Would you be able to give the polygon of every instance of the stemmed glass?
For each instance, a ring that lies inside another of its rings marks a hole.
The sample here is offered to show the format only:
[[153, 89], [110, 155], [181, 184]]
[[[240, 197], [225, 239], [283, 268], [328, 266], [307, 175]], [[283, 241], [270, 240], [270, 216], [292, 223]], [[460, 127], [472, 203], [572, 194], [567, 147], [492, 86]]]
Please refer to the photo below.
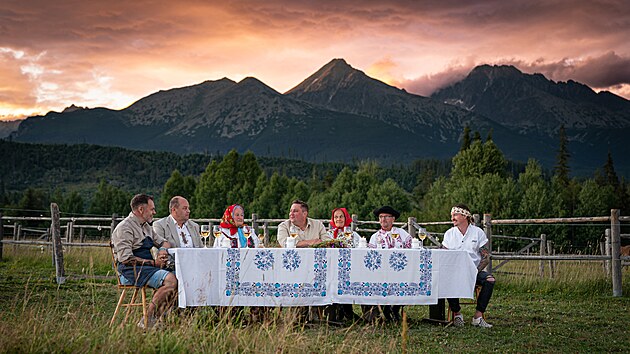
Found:
[[291, 237], [295, 238], [296, 236], [297, 238], [298, 232], [298, 228], [296, 226], [292, 225], [290, 228], [289, 232]]
[[418, 236], [421, 242], [421, 248], [425, 248], [423, 246], [424, 241], [427, 236], [427, 232], [426, 229], [422, 228], [420, 228], [418, 232]]
[[213, 233], [215, 240], [219, 240], [220, 243], [219, 237], [220, 239], [221, 234], [221, 230], [219, 225], [214, 225], [213, 228]]
[[203, 239], [204, 247], [205, 248], [207, 248], [207, 240], [210, 234], [210, 230], [209, 225], [205, 224], [203, 225], [201, 225], [201, 238]]
[[399, 236], [399, 231], [393, 228], [392, 227], [391, 235], [394, 244], [394, 248], [399, 248], [399, 246], [396, 242]]
[[251, 228], [248, 226], [244, 226], [243, 228], [243, 232], [244, 236], [246, 239], [246, 246], [245, 246], [246, 248], [248, 243], [249, 245], [249, 241], [248, 240], [250, 236], [251, 232]]
[[245, 237], [248, 238], [250, 237], [251, 232], [251, 228], [249, 226], [245, 226], [244, 228], [243, 226], [243, 232]]

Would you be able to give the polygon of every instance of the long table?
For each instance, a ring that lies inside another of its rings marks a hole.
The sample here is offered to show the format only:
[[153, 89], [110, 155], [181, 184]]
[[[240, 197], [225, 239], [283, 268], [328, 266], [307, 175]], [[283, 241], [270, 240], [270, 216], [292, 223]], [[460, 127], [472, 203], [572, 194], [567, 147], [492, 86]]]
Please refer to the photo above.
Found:
[[472, 298], [477, 270], [466, 251], [434, 249], [345, 249], [305, 248], [301, 249], [259, 248], [226, 249], [222, 248], [180, 248], [169, 250], [174, 254], [180, 307], [201, 306], [298, 306], [324, 305], [333, 303], [410, 305], [419, 304], [426, 305], [437, 304], [439, 298]]

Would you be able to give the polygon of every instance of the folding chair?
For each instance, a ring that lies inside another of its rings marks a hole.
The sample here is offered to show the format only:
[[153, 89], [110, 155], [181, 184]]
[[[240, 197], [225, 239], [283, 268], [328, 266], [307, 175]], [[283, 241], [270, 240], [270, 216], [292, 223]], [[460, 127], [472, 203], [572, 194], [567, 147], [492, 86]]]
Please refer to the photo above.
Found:
[[[477, 303], [477, 299], [479, 295], [481, 290], [481, 286], [479, 285], [475, 285], [474, 294], [474, 299], [472, 300], [467, 301], [463, 302], [460, 302], [460, 305], [476, 305]], [[453, 313], [451, 310], [450, 306], [448, 306], [447, 317], [448, 321], [452, 323], [454, 318], [453, 317]], [[485, 313], [483, 313], [482, 316], [485, 320]]]
[[[117, 281], [117, 287], [121, 292], [115, 311], [110, 322], [110, 328], [114, 323], [116, 318], [121, 308], [127, 307], [127, 310], [124, 318], [119, 326], [123, 327], [129, 316], [133, 307], [142, 307], [144, 323], [144, 328], [148, 328], [147, 303], [146, 292], [147, 286], [139, 287], [132, 285], [123, 285], [120, 278], [121, 276], [117, 269], [113, 245], [110, 241], [110, 245], [112, 260], [112, 264]], [[127, 294], [127, 290], [133, 290], [130, 301], [126, 302]], [[139, 291], [141, 294], [141, 302], [136, 302]]]

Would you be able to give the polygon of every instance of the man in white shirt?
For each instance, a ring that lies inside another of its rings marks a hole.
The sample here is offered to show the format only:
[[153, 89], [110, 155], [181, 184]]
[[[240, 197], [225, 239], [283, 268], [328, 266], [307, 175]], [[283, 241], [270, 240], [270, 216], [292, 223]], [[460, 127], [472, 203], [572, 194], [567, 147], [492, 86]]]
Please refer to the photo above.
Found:
[[180, 196], [175, 196], [170, 200], [169, 205], [170, 215], [154, 222], [153, 227], [155, 233], [163, 237], [175, 248], [198, 248], [203, 246], [200, 236], [200, 228], [198, 224], [189, 219], [190, 213], [190, 209], [188, 201], [184, 198]]
[[[442, 244], [443, 247], [449, 249], [457, 249], [467, 251], [476, 266], [478, 270], [476, 284], [481, 286], [481, 290], [477, 299], [476, 311], [472, 320], [472, 325], [484, 328], [489, 328], [493, 326], [486, 322], [483, 317], [486, 308], [492, 295], [495, 279], [492, 274], [485, 272], [484, 269], [488, 264], [490, 255], [487, 245], [488, 239], [484, 231], [473, 224], [473, 218], [469, 208], [464, 204], [457, 204], [451, 210], [451, 218], [454, 226], [446, 232]], [[456, 298], [452, 299], [448, 299], [449, 305], [453, 314], [453, 324], [458, 327], [464, 326], [463, 316], [460, 311], [459, 299]]]

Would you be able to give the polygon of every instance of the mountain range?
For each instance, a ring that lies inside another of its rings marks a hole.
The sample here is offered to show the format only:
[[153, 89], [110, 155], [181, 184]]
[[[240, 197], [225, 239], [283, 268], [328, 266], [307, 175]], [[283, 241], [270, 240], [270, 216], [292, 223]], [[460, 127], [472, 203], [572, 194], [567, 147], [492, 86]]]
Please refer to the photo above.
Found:
[[512, 66], [481, 66], [474, 68], [466, 78], [427, 97], [412, 94], [374, 79], [340, 59], [334, 59], [283, 95], [252, 76], [236, 82], [226, 78], [154, 93], [121, 110], [102, 108], [87, 109], [73, 106], [63, 111], [27, 118], [10, 137], [15, 141], [49, 143], [85, 143], [126, 147], [134, 149], [171, 151], [179, 153], [202, 152], [225, 152], [233, 148], [240, 151], [251, 150], [258, 155], [292, 157], [313, 161], [345, 161], [368, 158], [385, 162], [408, 162], [420, 158], [450, 158], [458, 151], [465, 125], [485, 137], [491, 130], [494, 141], [509, 159], [523, 161], [533, 156], [547, 167], [553, 166], [558, 145], [558, 128], [564, 124], [570, 139], [571, 165], [575, 173], [589, 174], [605, 163], [608, 149], [618, 156], [616, 166], [622, 174], [630, 174], [626, 161], [619, 161], [630, 129], [630, 102], [609, 92], [597, 93], [578, 82], [556, 83], [539, 74], [525, 74]]

